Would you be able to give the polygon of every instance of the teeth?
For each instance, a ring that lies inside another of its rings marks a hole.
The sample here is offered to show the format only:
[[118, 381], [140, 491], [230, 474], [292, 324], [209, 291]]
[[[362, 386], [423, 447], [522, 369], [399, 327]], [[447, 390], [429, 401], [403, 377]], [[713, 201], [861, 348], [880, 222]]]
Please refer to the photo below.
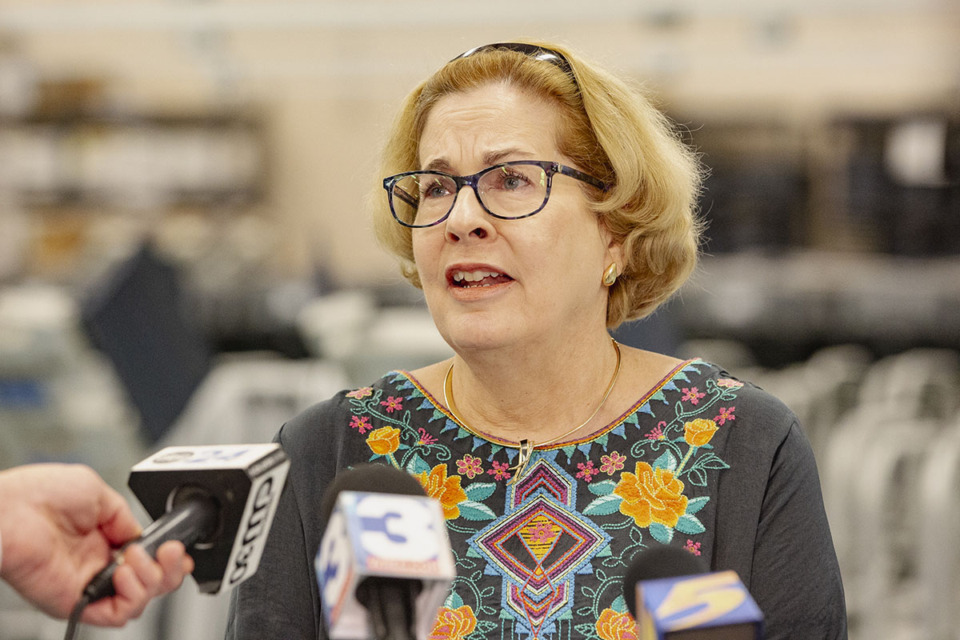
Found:
[[453, 274], [453, 280], [458, 283], [463, 281], [470, 282], [478, 282], [487, 277], [495, 277], [503, 275], [497, 272], [487, 271], [458, 271]]

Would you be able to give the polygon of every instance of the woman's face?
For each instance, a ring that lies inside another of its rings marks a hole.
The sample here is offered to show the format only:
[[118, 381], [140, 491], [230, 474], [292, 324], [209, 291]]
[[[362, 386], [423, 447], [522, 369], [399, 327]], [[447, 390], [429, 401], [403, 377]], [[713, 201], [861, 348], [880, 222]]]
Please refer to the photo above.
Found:
[[[455, 350], [488, 349], [541, 340], [573, 339], [605, 328], [607, 291], [601, 282], [603, 270], [614, 260], [622, 265], [618, 246], [614, 245], [595, 214], [589, 209], [579, 180], [556, 174], [548, 204], [532, 218], [500, 220], [484, 212], [471, 188], [462, 189], [448, 218], [436, 226], [413, 230], [414, 256], [428, 306], [441, 334]], [[420, 142], [420, 167], [468, 176], [494, 164], [515, 160], [544, 160], [572, 164], [557, 151], [557, 106], [505, 84], [496, 84], [446, 96], [435, 104], [427, 119]]]

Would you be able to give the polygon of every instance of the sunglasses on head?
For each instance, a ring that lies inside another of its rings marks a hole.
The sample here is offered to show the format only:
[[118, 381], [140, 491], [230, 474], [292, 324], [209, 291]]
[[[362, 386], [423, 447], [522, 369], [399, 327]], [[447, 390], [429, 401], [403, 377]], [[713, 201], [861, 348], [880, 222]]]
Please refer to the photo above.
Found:
[[520, 53], [535, 59], [544, 61], [553, 64], [570, 76], [579, 91], [579, 86], [577, 79], [569, 62], [565, 56], [556, 50], [536, 45], [525, 43], [506, 42], [481, 45], [471, 49], [455, 57], [451, 62], [460, 59], [469, 57], [482, 52], [494, 50], [506, 50]]

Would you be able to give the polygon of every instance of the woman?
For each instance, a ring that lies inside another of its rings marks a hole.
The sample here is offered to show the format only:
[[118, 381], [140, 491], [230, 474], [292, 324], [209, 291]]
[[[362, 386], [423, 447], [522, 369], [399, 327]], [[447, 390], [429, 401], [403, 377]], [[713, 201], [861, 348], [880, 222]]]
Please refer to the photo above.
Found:
[[697, 160], [640, 92], [557, 46], [508, 43], [479, 47], [454, 59], [411, 93], [403, 106], [384, 153], [385, 197], [376, 213], [380, 239], [401, 258], [404, 274], [422, 290], [437, 327], [456, 354], [452, 359], [410, 372], [392, 372], [371, 386], [342, 393], [286, 424], [277, 437], [292, 458], [291, 476], [258, 575], [239, 587], [230, 638], [324, 638], [312, 562], [321, 541], [319, 506], [325, 487], [339, 471], [371, 459], [409, 471], [443, 504], [459, 576], [436, 622], [434, 638], [630, 638], [634, 628], [621, 593], [623, 573], [632, 558], [642, 549], [669, 544], [701, 556], [715, 569], [736, 569], [765, 613], [768, 638], [841, 638], [846, 636], [842, 588], [811, 451], [793, 415], [772, 397], [700, 360], [682, 361], [616, 344], [607, 331], [625, 320], [647, 316], [679, 288], [695, 266], [699, 230], [694, 211], [700, 181]]

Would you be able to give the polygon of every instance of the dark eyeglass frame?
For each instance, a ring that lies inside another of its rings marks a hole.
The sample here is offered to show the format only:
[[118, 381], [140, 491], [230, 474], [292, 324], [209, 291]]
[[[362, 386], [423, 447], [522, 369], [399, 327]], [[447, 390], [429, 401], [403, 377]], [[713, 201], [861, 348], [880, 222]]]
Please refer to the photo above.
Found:
[[460, 59], [469, 57], [482, 52], [494, 50], [506, 50], [520, 53], [538, 60], [549, 62], [564, 71], [573, 81], [579, 93], [580, 89], [577, 78], [568, 59], [561, 52], [545, 47], [526, 43], [508, 42], [502, 42], [477, 46], [453, 58], [450, 62]]
[[[486, 168], [477, 173], [467, 176], [459, 176], [440, 171], [414, 171], [397, 174], [383, 179], [383, 186], [386, 191], [391, 212], [395, 220], [402, 225], [411, 228], [425, 228], [437, 225], [446, 220], [452, 211], [461, 190], [466, 186], [471, 186], [482, 208], [492, 217], [504, 220], [516, 220], [533, 216], [545, 207], [551, 195], [553, 176], [558, 173], [586, 183], [602, 191], [606, 191], [609, 187], [603, 181], [571, 167], [552, 161], [519, 160], [496, 164]], [[546, 189], [542, 203], [532, 212], [517, 216], [506, 216], [494, 213], [484, 203], [478, 187], [479, 180], [486, 174], [504, 167], [520, 165], [537, 166], [541, 168], [546, 176]], [[399, 198], [415, 209], [419, 208], [419, 203], [414, 196], [401, 190], [393, 191], [396, 184], [403, 178], [425, 174], [444, 176], [453, 181], [456, 187], [449, 209], [443, 216], [428, 224], [411, 224], [401, 219], [394, 207], [394, 196]]]

